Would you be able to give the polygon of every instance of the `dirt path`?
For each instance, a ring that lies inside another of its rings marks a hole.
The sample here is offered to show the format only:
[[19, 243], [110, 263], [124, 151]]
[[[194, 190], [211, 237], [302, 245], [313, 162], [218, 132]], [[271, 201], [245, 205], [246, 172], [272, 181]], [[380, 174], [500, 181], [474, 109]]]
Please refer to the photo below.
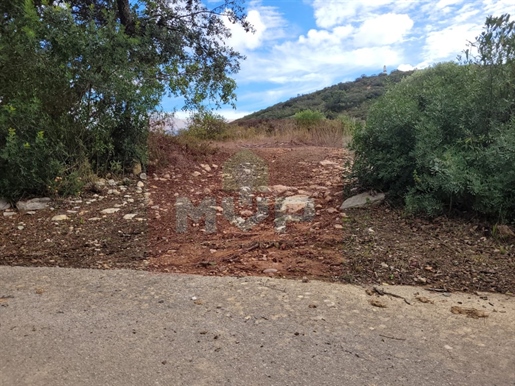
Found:
[[[8, 265], [73, 267], [106, 269], [125, 268], [208, 275], [257, 276], [318, 279], [357, 284], [400, 284], [421, 285], [438, 290], [515, 292], [515, 255], [514, 240], [500, 240], [491, 235], [491, 225], [442, 217], [431, 221], [407, 217], [400, 211], [384, 205], [364, 210], [351, 210], [341, 213], [338, 209], [345, 197], [342, 176], [348, 175], [352, 156], [346, 149], [293, 145], [289, 143], [260, 144], [223, 144], [218, 152], [204, 157], [195, 156], [179, 147], [167, 149], [172, 163], [170, 167], [149, 172], [148, 179], [110, 180], [99, 191], [85, 193], [82, 197], [51, 202], [51, 208], [33, 213], [9, 210], [0, 215], [0, 264]], [[66, 221], [54, 221], [54, 215], [67, 215]], [[245, 194], [240, 192], [239, 185], [250, 187]], [[304, 210], [301, 202], [308, 202], [308, 211]], [[197, 209], [204, 200], [204, 213]], [[302, 221], [280, 221], [294, 218]], [[292, 200], [284, 207], [284, 199]]]
[[[342, 149], [315, 147], [269, 147], [239, 148], [225, 147], [226, 159], [221, 159], [220, 165], [211, 163], [207, 169], [196, 165], [186, 172], [180, 168], [171, 168], [164, 174], [169, 174], [170, 178], [156, 181], [149, 187], [152, 199], [149, 214], [149, 227], [152, 250], [150, 268], [170, 272], [195, 273], [213, 275], [259, 275], [264, 273], [278, 276], [299, 277], [305, 276], [337, 279], [341, 272], [343, 228], [341, 215], [337, 209], [342, 200], [342, 174], [345, 170], [344, 164], [351, 156]], [[261, 159], [268, 168], [268, 188], [262, 192], [254, 191], [250, 202], [240, 204], [240, 192], [224, 188], [224, 173], [232, 173], [229, 167], [232, 157], [249, 153], [258, 156], [249, 163]], [[196, 223], [190, 220], [188, 229], [184, 234], [176, 233], [177, 213], [175, 209], [176, 198], [187, 198], [196, 207], [205, 197], [213, 197], [217, 207], [216, 232], [207, 233], [204, 222]], [[299, 222], [287, 222], [285, 232], [278, 232], [274, 221], [278, 215], [274, 210], [275, 202], [291, 196], [296, 197], [303, 196], [312, 200], [315, 216]], [[223, 213], [222, 203], [224, 198], [232, 199], [235, 204], [235, 215], [247, 219], [256, 214], [258, 197], [268, 202], [268, 212], [262, 221], [246, 229], [233, 225]]]

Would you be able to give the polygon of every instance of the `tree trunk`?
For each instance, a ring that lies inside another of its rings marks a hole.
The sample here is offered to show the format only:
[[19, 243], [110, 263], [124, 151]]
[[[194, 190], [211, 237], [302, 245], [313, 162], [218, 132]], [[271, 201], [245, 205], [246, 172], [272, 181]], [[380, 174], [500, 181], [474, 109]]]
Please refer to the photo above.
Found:
[[135, 25], [131, 15], [130, 9], [129, 0], [117, 0], [118, 11], [121, 24], [125, 27], [125, 31], [129, 36], [133, 36], [135, 32]]

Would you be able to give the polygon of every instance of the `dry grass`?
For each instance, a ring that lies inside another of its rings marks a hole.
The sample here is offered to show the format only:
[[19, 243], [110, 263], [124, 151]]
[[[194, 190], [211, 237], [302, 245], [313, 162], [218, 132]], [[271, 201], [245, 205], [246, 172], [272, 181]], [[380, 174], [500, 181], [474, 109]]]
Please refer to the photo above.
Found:
[[346, 145], [350, 140], [356, 121], [350, 119], [324, 120], [309, 128], [299, 128], [292, 119], [270, 120], [255, 120], [229, 125], [226, 131], [226, 139], [232, 141], [249, 140], [257, 142], [269, 142], [267, 141], [299, 143], [317, 146], [342, 147]]

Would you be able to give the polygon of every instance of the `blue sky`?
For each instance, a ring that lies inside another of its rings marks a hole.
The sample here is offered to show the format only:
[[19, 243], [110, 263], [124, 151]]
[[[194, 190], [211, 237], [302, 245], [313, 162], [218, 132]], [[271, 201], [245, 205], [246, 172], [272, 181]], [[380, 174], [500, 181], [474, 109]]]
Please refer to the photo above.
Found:
[[[388, 72], [397, 69], [423, 68], [442, 61], [454, 60], [466, 47], [467, 41], [473, 40], [481, 32], [486, 16], [508, 13], [515, 17], [515, 0], [292, 0], [253, 0], [246, 3], [249, 19], [257, 31], [253, 34], [245, 33], [239, 26], [231, 26], [233, 35], [229, 43], [248, 58], [241, 63], [241, 70], [235, 77], [237, 84], [237, 110], [227, 107], [217, 112], [229, 119], [234, 119], [302, 94], [309, 93], [340, 82], [353, 80], [363, 74], [370, 75], [380, 73], [386, 64]], [[165, 111], [181, 108], [181, 100], [165, 98], [161, 104]], [[176, 116], [183, 117], [189, 115], [180, 111]], [[215, 0], [207, 0], [215, 5]]]

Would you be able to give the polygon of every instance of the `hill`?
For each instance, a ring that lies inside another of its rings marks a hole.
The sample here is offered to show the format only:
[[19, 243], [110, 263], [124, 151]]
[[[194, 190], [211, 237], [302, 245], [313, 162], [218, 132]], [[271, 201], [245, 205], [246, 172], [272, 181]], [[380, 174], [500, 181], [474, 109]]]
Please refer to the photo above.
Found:
[[412, 74], [413, 71], [402, 72], [397, 70], [388, 74], [380, 73], [382, 74], [369, 76], [363, 75], [354, 81], [340, 83], [309, 94], [302, 95], [292, 98], [287, 101], [279, 103], [241, 118], [240, 120], [259, 119], [278, 119], [291, 117], [297, 112], [308, 109], [320, 111], [324, 113], [328, 118], [334, 118], [338, 115], [345, 114], [355, 118], [364, 119], [366, 118], [367, 111], [372, 102], [384, 93], [388, 85], [398, 83], [404, 78]]

